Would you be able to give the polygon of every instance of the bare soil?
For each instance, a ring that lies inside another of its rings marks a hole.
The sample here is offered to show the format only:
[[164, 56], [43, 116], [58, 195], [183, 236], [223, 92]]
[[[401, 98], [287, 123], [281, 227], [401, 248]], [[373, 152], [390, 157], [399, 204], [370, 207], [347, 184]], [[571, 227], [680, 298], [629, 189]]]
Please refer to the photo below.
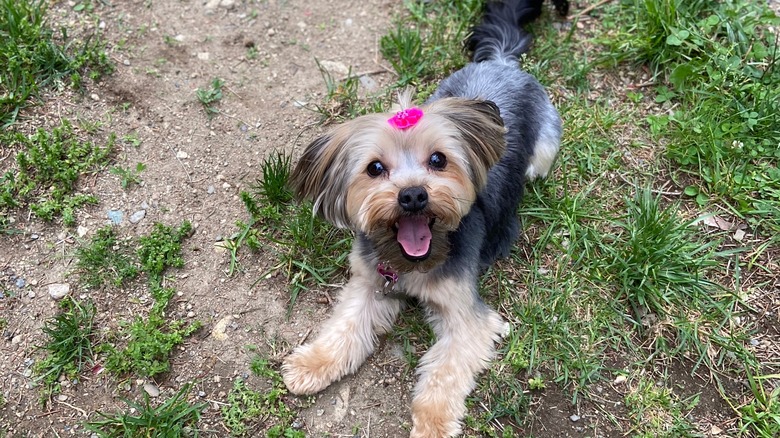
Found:
[[[366, 72], [380, 87], [394, 80], [378, 54], [378, 41], [401, 8], [401, 2], [386, 0], [325, 0], [211, 1], [112, 1], [110, 6], [95, 6], [118, 69], [83, 95], [54, 93], [25, 117], [27, 128], [56, 123], [59, 118], [102, 121], [101, 133], [138, 134], [140, 148], [123, 142], [116, 163], [129, 168], [139, 162], [146, 164], [142, 185], [123, 191], [117, 176], [104, 172], [82, 181], [83, 190], [98, 194], [101, 204], [78, 212], [78, 224], [86, 233], [18, 215], [13, 226], [24, 233], [0, 239], [0, 286], [16, 294], [0, 297], [0, 314], [9, 321], [0, 343], [0, 389], [7, 403], [0, 410], [0, 426], [10, 437], [88, 435], [81, 424], [97, 411], [111, 412], [128, 410], [122, 399], [141, 399], [143, 381], [119, 381], [106, 373], [84, 376], [76, 385], [64, 381], [62, 395], [42, 406], [30, 375], [31, 365], [42, 357], [42, 324], [58, 310], [46, 287], [54, 283], [70, 283], [74, 297], [93, 299], [98, 309], [96, 325], [103, 333], [147, 311], [152, 302], [143, 289], [92, 291], [81, 290], [72, 274], [74, 249], [109, 221], [105, 213], [112, 208], [126, 213], [119, 229], [125, 235], [147, 234], [155, 221], [176, 226], [186, 219], [193, 223], [196, 233], [184, 243], [185, 268], [172, 272], [170, 282], [178, 292], [168, 310], [175, 317], [201, 320], [205, 326], [173, 354], [172, 371], [152, 382], [162, 390], [160, 398], [167, 398], [187, 382], [195, 382], [194, 392], [209, 405], [199, 426], [203, 436], [228, 436], [218, 413], [236, 377], [245, 377], [253, 388], [266, 384], [250, 374], [251, 344], [277, 365], [286, 353], [316, 331], [331, 306], [321, 297], [337, 292], [332, 289], [302, 295], [287, 319], [288, 293], [284, 278], [274, 276], [257, 281], [275, 261], [271, 252], [241, 254], [242, 273], [227, 276], [229, 258], [217, 242], [236, 231], [235, 222], [248, 217], [238, 195], [259, 177], [261, 160], [279, 148], [296, 155], [320, 130], [318, 114], [310, 110], [311, 104], [321, 102], [325, 87], [315, 59], [337, 62], [355, 72]], [[408, 436], [410, 391], [415, 379], [397, 345], [387, 340], [361, 370], [310, 399], [289, 397], [300, 409], [300, 421], [308, 436]], [[535, 396], [528, 423], [518, 432], [549, 437], [580, 436], [619, 437], [626, 432], [603, 418], [604, 409], [621, 416], [620, 407], [608, 398], [571, 405], [571, 395], [553, 385]], [[194, 93], [198, 87], [206, 88], [215, 76], [225, 80], [224, 98], [217, 106], [222, 113], [209, 120]], [[75, 29], [95, 26], [89, 15], [72, 12], [73, 2], [53, 6], [49, 13], [55, 21]], [[227, 337], [221, 340], [211, 334], [218, 322], [225, 324]], [[138, 224], [129, 223], [129, 215], [143, 208], [147, 214]], [[337, 80], [347, 75], [337, 66], [332, 73]], [[680, 372], [675, 378], [690, 382], [689, 372]], [[249, 47], [256, 47], [257, 59], [248, 59]], [[255, 424], [255, 435], [262, 436], [263, 424]], [[6, 168], [11, 160], [7, 155], [1, 167]], [[19, 277], [27, 284], [17, 286]]]

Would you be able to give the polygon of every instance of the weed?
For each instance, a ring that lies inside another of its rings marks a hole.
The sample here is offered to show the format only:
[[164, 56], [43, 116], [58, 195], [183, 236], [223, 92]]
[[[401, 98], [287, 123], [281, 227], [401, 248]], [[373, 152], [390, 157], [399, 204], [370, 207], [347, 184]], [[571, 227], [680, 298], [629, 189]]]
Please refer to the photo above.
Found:
[[658, 385], [655, 381], [641, 377], [636, 385], [624, 396], [624, 402], [629, 412], [633, 436], [650, 438], [655, 437], [696, 437], [701, 436], [697, 431], [695, 426], [689, 422], [686, 418], [698, 403], [700, 397], [696, 396], [683, 400], [679, 399], [668, 387]]
[[4, 129], [12, 125], [17, 118], [20, 110], [29, 104], [29, 100], [41, 89], [69, 79], [72, 85], [79, 87], [81, 83], [80, 71], [88, 69], [90, 78], [97, 79], [102, 75], [113, 71], [113, 67], [105, 51], [104, 44], [97, 35], [88, 36], [78, 49], [76, 41], [68, 41], [66, 30], [62, 28], [62, 40], [67, 41], [63, 47], [55, 42], [54, 31], [47, 26], [45, 18], [47, 2], [38, 0], [0, 0], [0, 62], [4, 67], [0, 72], [0, 116], [0, 126]]
[[46, 343], [39, 348], [47, 352], [46, 358], [36, 363], [34, 370], [37, 376], [35, 380], [43, 383], [43, 400], [53, 393], [59, 392], [59, 379], [62, 374], [69, 379], [73, 379], [80, 374], [84, 367], [93, 360], [93, 347], [95, 307], [91, 302], [79, 302], [66, 296], [59, 304], [61, 312], [44, 323], [43, 331], [47, 338]]
[[144, 399], [142, 403], [124, 400], [130, 409], [131, 413], [108, 414], [101, 412], [96, 413], [102, 419], [86, 423], [86, 429], [103, 438], [138, 437], [163, 438], [197, 437], [199, 434], [196, 425], [200, 418], [202, 411], [208, 406], [204, 403], [192, 404], [187, 402], [186, 397], [192, 388], [192, 384], [186, 384], [175, 395], [156, 407], [152, 406], [149, 396], [144, 392]]
[[129, 241], [117, 238], [114, 227], [108, 226], [98, 230], [88, 245], [82, 246], [76, 250], [76, 265], [80, 280], [84, 285], [90, 288], [100, 288], [107, 284], [117, 287], [121, 286], [136, 278], [139, 274], [139, 267], [137, 262], [132, 256], [132, 249]]
[[[776, 383], [780, 380], [780, 374], [760, 376], [755, 376], [753, 372], [747, 369], [747, 383], [754, 398], [737, 409], [740, 421], [740, 429], [742, 433], [750, 432], [761, 438], [768, 438], [780, 435], [780, 384]], [[774, 389], [767, 390], [764, 382], [772, 379], [776, 382]]]
[[214, 78], [210, 84], [210, 88], [206, 89], [197, 88], [196, 95], [198, 99], [203, 106], [208, 118], [210, 119], [215, 115], [219, 113], [219, 110], [213, 106], [214, 103], [218, 103], [223, 97], [222, 88], [224, 85], [224, 81], [219, 78]]
[[0, 210], [28, 206], [36, 216], [49, 221], [60, 215], [67, 226], [75, 223], [75, 209], [85, 204], [98, 202], [95, 196], [76, 192], [76, 184], [80, 176], [96, 171], [107, 163], [114, 147], [116, 136], [111, 134], [105, 147], [101, 147], [91, 142], [81, 140], [77, 138], [71, 125], [67, 120], [63, 120], [60, 126], [55, 128], [50, 132], [40, 129], [30, 137], [16, 133], [8, 133], [0, 135], [0, 141], [7, 145], [21, 150], [16, 156], [17, 172], [7, 171], [0, 179]]
[[387, 93], [377, 96], [362, 98], [358, 94], [360, 83], [360, 78], [352, 73], [351, 69], [343, 80], [336, 80], [327, 69], [315, 58], [317, 64], [326, 86], [326, 96], [323, 104], [315, 104], [315, 111], [321, 115], [323, 123], [348, 120], [370, 112], [379, 112], [385, 110], [387, 106]]
[[127, 189], [131, 185], [136, 184], [140, 184], [141, 180], [140, 177], [140, 173], [146, 169], [146, 165], [140, 162], [133, 168], [126, 168], [119, 166], [115, 166], [111, 168], [111, 173], [120, 177], [120, 183], [123, 189]]
[[181, 243], [189, 234], [192, 228], [190, 223], [186, 221], [177, 229], [157, 223], [150, 235], [139, 238], [139, 247], [137, 254], [141, 269], [148, 277], [150, 293], [154, 301], [147, 319], [137, 318], [131, 323], [125, 324], [121, 334], [128, 340], [123, 350], [107, 344], [102, 345], [103, 350], [108, 352], [106, 368], [114, 373], [121, 374], [132, 372], [145, 376], [153, 376], [168, 371], [170, 367], [169, 356], [174, 347], [182, 342], [201, 327], [201, 323], [197, 321], [189, 325], [179, 320], [166, 321], [164, 312], [175, 290], [163, 285], [163, 273], [167, 268], [184, 266], [181, 256]]
[[262, 369], [259, 374], [271, 379], [272, 387], [265, 393], [251, 390], [242, 379], [235, 379], [233, 387], [228, 395], [228, 400], [226, 405], [222, 407], [221, 413], [225, 426], [233, 436], [245, 436], [254, 430], [264, 429], [268, 437], [302, 438], [306, 436], [303, 431], [292, 429], [291, 424], [295, 414], [285, 403], [283, 397], [286, 391], [280, 375], [263, 364], [256, 359], [253, 363], [253, 373], [258, 366]]

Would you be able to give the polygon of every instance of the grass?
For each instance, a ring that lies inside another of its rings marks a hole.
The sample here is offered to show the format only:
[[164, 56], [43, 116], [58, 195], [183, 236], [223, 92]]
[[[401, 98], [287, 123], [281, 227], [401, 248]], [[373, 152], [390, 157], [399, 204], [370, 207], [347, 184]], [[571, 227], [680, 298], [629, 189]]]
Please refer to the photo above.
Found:
[[137, 185], [141, 183], [140, 174], [142, 172], [146, 169], [146, 165], [140, 162], [133, 168], [128, 168], [117, 166], [112, 167], [110, 172], [120, 178], [120, 185], [126, 190], [133, 185]]
[[241, 198], [250, 215], [250, 221], [237, 223], [240, 231], [224, 243], [231, 253], [231, 273], [238, 264], [238, 251], [242, 245], [255, 250], [263, 247], [275, 253], [278, 261], [261, 279], [276, 271], [282, 271], [289, 282], [290, 298], [290, 312], [300, 293], [312, 288], [323, 287], [331, 282], [334, 277], [343, 273], [346, 267], [346, 259], [351, 239], [348, 233], [334, 228], [321, 219], [312, 215], [311, 204], [294, 204], [288, 185], [291, 164], [289, 156], [281, 152], [276, 152], [267, 157], [262, 164], [263, 175], [250, 192], [241, 192]]
[[29, 105], [42, 89], [65, 83], [77, 89], [82, 87], [82, 74], [85, 73], [94, 80], [113, 71], [113, 66], [106, 52], [105, 44], [97, 34], [88, 35], [83, 41], [69, 39], [65, 28], [61, 29], [58, 36], [54, 29], [50, 28], [45, 18], [47, 2], [39, 0], [0, 0], [0, 64], [5, 65], [0, 73], [0, 125], [4, 130], [14, 124], [23, 108]]
[[16, 169], [6, 171], [0, 178], [0, 211], [6, 214], [13, 209], [27, 207], [38, 217], [49, 222], [60, 216], [65, 225], [74, 225], [76, 220], [76, 209], [86, 204], [94, 204], [98, 202], [96, 195], [81, 193], [77, 190], [77, 182], [86, 175], [98, 172], [110, 161], [116, 139], [114, 134], [110, 134], [105, 146], [100, 146], [91, 141], [85, 141], [78, 136], [70, 122], [62, 120], [60, 125], [50, 131], [40, 128], [32, 136], [11, 132], [0, 133], [0, 140], [5, 146], [19, 151], [16, 155]]
[[187, 400], [187, 395], [192, 388], [192, 384], [186, 384], [174, 395], [157, 406], [153, 405], [148, 395], [144, 391], [144, 398], [142, 403], [124, 400], [128, 407], [129, 412], [124, 412], [112, 414], [97, 412], [99, 419], [86, 423], [86, 429], [102, 438], [138, 437], [159, 438], [199, 437], [197, 425], [203, 411], [208, 406], [204, 403], [190, 404]]
[[104, 286], [120, 287], [137, 278], [140, 272], [138, 262], [134, 259], [132, 244], [127, 240], [121, 239], [117, 236], [116, 231], [113, 227], [107, 226], [97, 230], [89, 244], [79, 247], [76, 251], [76, 269], [79, 275], [80, 282], [88, 288], [100, 288]]
[[95, 353], [93, 347], [95, 335], [94, 322], [96, 312], [93, 304], [89, 302], [80, 302], [66, 296], [59, 304], [60, 312], [44, 324], [43, 332], [47, 339], [40, 348], [46, 352], [46, 356], [35, 364], [34, 371], [36, 376], [34, 380], [42, 385], [42, 401], [45, 403], [49, 396], [60, 391], [60, 377], [62, 376], [70, 380], [77, 378], [85, 368], [94, 362]]

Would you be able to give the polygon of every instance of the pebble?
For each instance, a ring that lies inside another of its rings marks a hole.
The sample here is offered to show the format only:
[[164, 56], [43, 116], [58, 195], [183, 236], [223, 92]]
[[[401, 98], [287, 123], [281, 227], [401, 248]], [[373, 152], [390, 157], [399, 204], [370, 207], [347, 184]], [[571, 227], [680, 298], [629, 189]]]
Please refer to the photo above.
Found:
[[26, 280], [20, 277], [16, 279], [15, 284], [17, 288], [24, 288], [26, 285]]
[[627, 377], [623, 375], [619, 375], [615, 378], [614, 383], [615, 384], [621, 384], [627, 381]]
[[316, 415], [319, 416], [325, 415], [323, 414], [325, 413], [324, 409], [319, 409], [316, 411]]
[[84, 237], [88, 232], [89, 231], [87, 227], [81, 225], [77, 227], [77, 235], [80, 237]]
[[273, 28], [269, 28], [267, 31], [267, 36], [271, 36], [275, 35], [275, 30]]
[[55, 284], [50, 284], [48, 288], [48, 292], [51, 298], [55, 300], [59, 300], [63, 298], [69, 294], [70, 290], [70, 285], [67, 283], [53, 283]]
[[32, 369], [30, 368], [26, 368], [23, 372], [23, 376], [26, 377], [31, 377], [32, 375]]
[[90, 96], [90, 98], [94, 101], [98, 101], [100, 100], [99, 96], [95, 93], [92, 93]]
[[215, 187], [213, 185], [209, 185], [207, 188], [207, 193], [210, 194], [214, 194], [215, 192]]
[[138, 223], [139, 222], [145, 217], [146, 211], [144, 210], [139, 210], [134, 213], [129, 217], [129, 221], [134, 224]]
[[570, 420], [573, 422], [576, 422], [580, 420], [581, 418], [581, 417], [575, 414], [570, 416]]
[[155, 385], [149, 382], [144, 382], [143, 387], [144, 391], [151, 397], [155, 397], [159, 396], [160, 392], [159, 388]]
[[123, 65], [128, 66], [132, 65], [131, 64], [129, 60], [128, 59], [124, 59], [126, 60], [123, 60]]
[[29, 291], [28, 294], [28, 298], [34, 298], [36, 297], [36, 293], [33, 291]]
[[208, 61], [210, 57], [210, 56], [209, 52], [200, 52], [198, 53], [197, 54], [197, 58], [200, 60], [204, 61]]
[[193, 318], [195, 316], [195, 312], [194, 311], [190, 311], [187, 313], [187, 317], [189, 318]]
[[751, 339], [750, 341], [750, 345], [753, 346], [757, 346], [759, 345], [759, 341], [755, 339]]
[[114, 224], [119, 224], [122, 222], [124, 214], [122, 211], [118, 210], [108, 210], [107, 215], [107, 216], [111, 221]]
[[228, 339], [228, 334], [227, 336], [226, 330], [228, 326], [232, 321], [232, 316], [226, 316], [219, 320], [215, 325], [211, 333], [214, 338], [218, 340], [223, 341]]
[[68, 398], [68, 396], [64, 394], [60, 394], [57, 396], [57, 400], [61, 402], [63, 402], [67, 400]]
[[203, 391], [198, 391], [198, 394], [197, 392], [198, 397], [202, 398], [206, 396], [206, 393]]
[[189, 155], [184, 151], [181, 150], [176, 153], [176, 157], [180, 159], [185, 159], [189, 157]]

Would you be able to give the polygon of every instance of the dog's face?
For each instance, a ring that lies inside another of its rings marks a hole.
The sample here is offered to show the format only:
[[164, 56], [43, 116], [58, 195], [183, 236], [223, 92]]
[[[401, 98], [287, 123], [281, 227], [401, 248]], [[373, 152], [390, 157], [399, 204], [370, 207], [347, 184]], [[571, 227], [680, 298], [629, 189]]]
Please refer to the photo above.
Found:
[[313, 200], [315, 210], [336, 226], [362, 232], [371, 240], [382, 262], [399, 272], [408, 272], [415, 269], [426, 271], [444, 261], [448, 252], [447, 233], [456, 230], [462, 218], [469, 212], [477, 194], [486, 184], [488, 170], [501, 156], [506, 148], [503, 123], [497, 107], [491, 102], [450, 98], [439, 100], [421, 108], [424, 114], [415, 125], [401, 130], [387, 122], [393, 114], [374, 114], [363, 116], [339, 126], [307, 146], [291, 177], [293, 187], [298, 197]]

